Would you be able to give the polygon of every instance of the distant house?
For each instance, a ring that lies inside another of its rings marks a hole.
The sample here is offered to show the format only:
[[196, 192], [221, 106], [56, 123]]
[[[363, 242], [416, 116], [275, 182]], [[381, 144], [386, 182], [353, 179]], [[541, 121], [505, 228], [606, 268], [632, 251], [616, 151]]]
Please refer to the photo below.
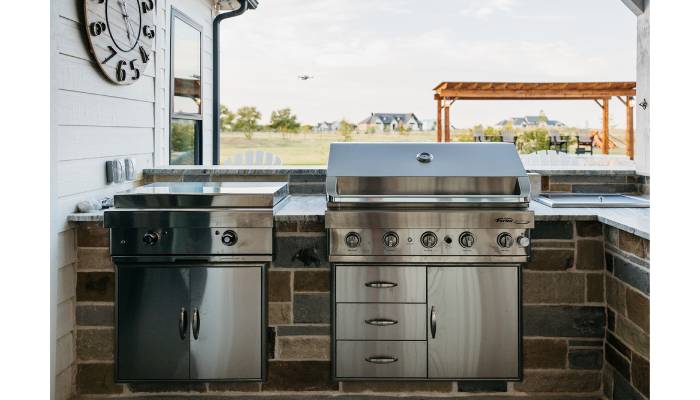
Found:
[[372, 113], [370, 116], [359, 122], [358, 127], [358, 132], [365, 133], [372, 131], [377, 132], [392, 132], [399, 131], [400, 127], [404, 127], [407, 131], [419, 131], [423, 130], [423, 123], [412, 113]]
[[340, 121], [336, 121], [330, 122], [325, 121], [318, 123], [314, 128], [314, 132], [334, 132], [338, 130], [339, 129]]
[[513, 117], [501, 121], [496, 124], [496, 128], [505, 128], [510, 122], [514, 128], [542, 127], [545, 128], [559, 128], [567, 126], [564, 123], [556, 120], [550, 120], [542, 111], [539, 115], [535, 116]]

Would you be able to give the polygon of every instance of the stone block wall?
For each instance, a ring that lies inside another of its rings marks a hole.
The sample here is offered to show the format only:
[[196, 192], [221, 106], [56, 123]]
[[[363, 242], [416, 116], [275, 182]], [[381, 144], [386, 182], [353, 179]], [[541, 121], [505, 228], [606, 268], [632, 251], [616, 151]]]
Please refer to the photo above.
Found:
[[544, 175], [542, 178], [542, 192], [583, 193], [615, 193], [638, 194], [649, 194], [649, 177], [637, 175]]
[[605, 347], [604, 392], [608, 399], [615, 400], [649, 399], [650, 323], [650, 310], [649, 241], [621, 230], [605, 226], [605, 259], [606, 269], [605, 278], [607, 313], [607, 325]]

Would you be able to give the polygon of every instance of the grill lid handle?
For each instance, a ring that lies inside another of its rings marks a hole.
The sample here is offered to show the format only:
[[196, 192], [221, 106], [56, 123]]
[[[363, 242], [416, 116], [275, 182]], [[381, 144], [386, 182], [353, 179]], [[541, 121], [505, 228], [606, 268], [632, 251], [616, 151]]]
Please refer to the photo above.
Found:
[[427, 152], [421, 152], [416, 155], [416, 158], [418, 162], [423, 163], [429, 163], [433, 160], [434, 156], [431, 153]]

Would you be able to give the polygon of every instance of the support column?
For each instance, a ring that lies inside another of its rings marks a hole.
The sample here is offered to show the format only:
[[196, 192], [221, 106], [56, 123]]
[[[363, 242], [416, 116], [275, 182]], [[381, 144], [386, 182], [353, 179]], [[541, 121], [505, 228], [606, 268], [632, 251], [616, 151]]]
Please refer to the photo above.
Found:
[[437, 138], [437, 142], [441, 142], [442, 140], [442, 131], [443, 127], [442, 124], [442, 100], [441, 98], [437, 98], [437, 117], [436, 122]]
[[444, 141], [446, 142], [450, 142], [450, 106], [449, 104], [444, 107], [445, 115], [445, 131], [444, 135], [445, 139]]
[[625, 104], [626, 106], [626, 153], [628, 157], [632, 160], [634, 159], [634, 129], [633, 122], [634, 124], [633, 113], [633, 98], [627, 95]]
[[603, 101], [603, 130], [602, 134], [603, 148], [602, 150], [603, 154], [609, 154], [609, 98], [605, 98]]

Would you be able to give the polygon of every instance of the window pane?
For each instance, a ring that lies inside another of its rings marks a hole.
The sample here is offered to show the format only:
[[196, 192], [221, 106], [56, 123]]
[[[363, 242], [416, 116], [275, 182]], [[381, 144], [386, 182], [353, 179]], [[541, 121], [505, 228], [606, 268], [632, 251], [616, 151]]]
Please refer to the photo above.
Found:
[[199, 147], [199, 127], [200, 121], [195, 120], [173, 119], [171, 123], [170, 132], [170, 165], [194, 165], [198, 163], [199, 159], [198, 153]]
[[173, 111], [175, 114], [180, 113], [197, 114], [201, 114], [201, 33], [195, 28], [176, 17], [173, 20], [172, 34], [173, 36], [173, 71], [172, 71], [174, 83], [173, 98]]

